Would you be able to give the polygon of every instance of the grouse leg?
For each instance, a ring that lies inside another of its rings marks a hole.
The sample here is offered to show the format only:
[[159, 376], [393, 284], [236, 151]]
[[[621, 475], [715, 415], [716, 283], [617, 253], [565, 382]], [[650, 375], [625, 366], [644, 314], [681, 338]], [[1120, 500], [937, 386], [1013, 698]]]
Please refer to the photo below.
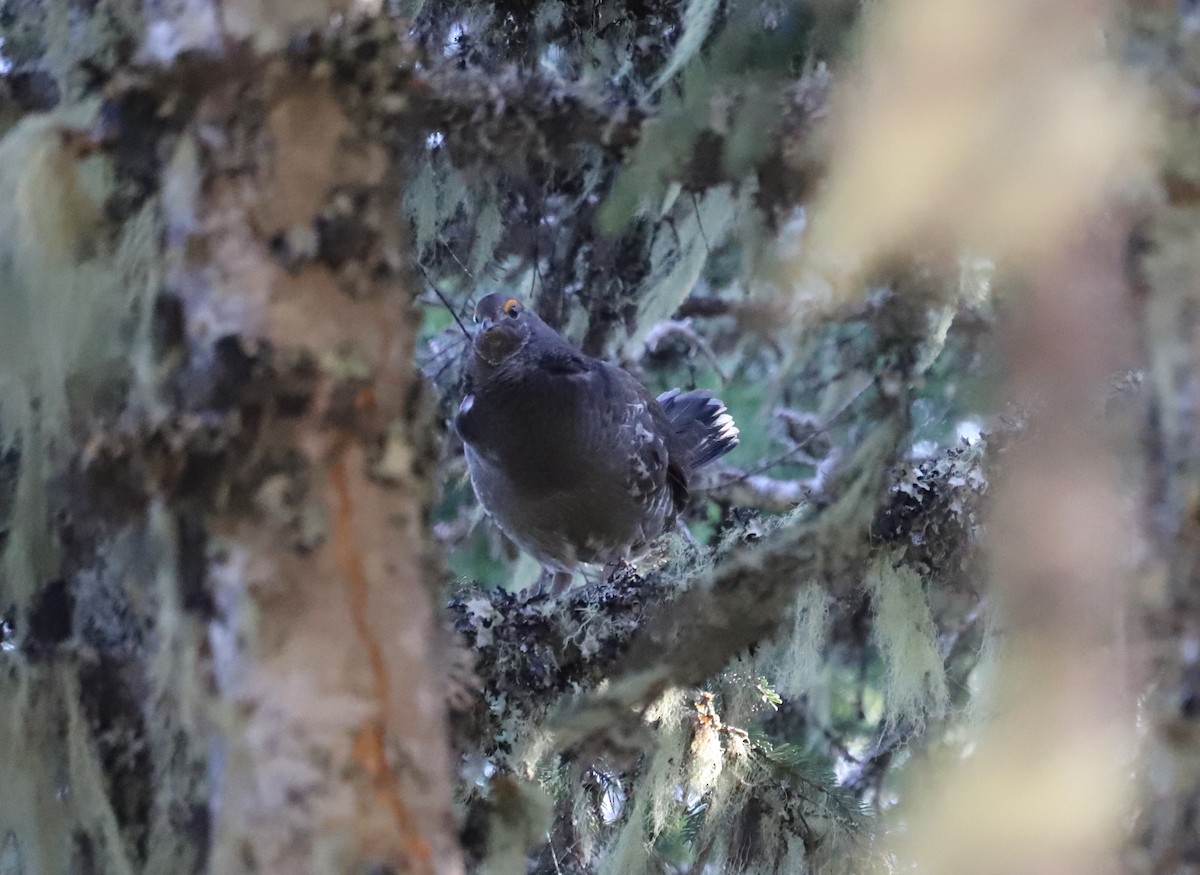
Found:
[[684, 520], [680, 517], [676, 517], [675, 524], [675, 531], [689, 546], [698, 546], [698, 543]]
[[637, 572], [636, 566], [624, 558], [620, 558], [604, 564], [602, 575], [604, 581], [611, 581], [615, 576], [624, 571], [629, 570], [636, 574]]
[[569, 571], [554, 571], [551, 576], [551, 583], [549, 592], [553, 596], [557, 596], [562, 594], [570, 588], [574, 577], [573, 573]]

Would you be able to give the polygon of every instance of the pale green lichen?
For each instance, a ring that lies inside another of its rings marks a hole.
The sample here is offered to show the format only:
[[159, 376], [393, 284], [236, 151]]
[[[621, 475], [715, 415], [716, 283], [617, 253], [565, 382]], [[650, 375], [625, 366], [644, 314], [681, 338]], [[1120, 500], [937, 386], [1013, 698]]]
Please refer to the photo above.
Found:
[[638, 790], [648, 797], [648, 820], [649, 836], [652, 840], [662, 833], [669, 819], [674, 816], [677, 805], [675, 800], [677, 790], [683, 780], [683, 765], [686, 760], [690, 736], [687, 719], [688, 705], [685, 690], [672, 689], [663, 693], [659, 700], [647, 710], [646, 719], [657, 726], [656, 736], [657, 744]]
[[774, 677], [776, 689], [786, 698], [796, 699], [807, 695], [812, 702], [815, 689], [828, 681], [823, 651], [829, 608], [827, 595], [818, 585], [810, 584], [800, 590], [793, 608], [793, 620], [790, 632], [784, 640]]
[[413, 222], [415, 251], [419, 254], [439, 239], [443, 225], [451, 220], [461, 211], [479, 203], [486, 203], [486, 198], [478, 196], [482, 193], [472, 191], [464, 174], [453, 165], [440, 149], [425, 152], [407, 189], [404, 204], [407, 213]]
[[730, 187], [722, 186], [709, 191], [701, 198], [684, 197], [663, 213], [674, 217], [669, 230], [663, 229], [654, 241], [651, 250], [652, 275], [646, 281], [648, 292], [642, 296], [637, 329], [628, 340], [628, 350], [638, 349], [644, 344], [645, 336], [657, 323], [669, 317], [695, 288], [712, 247], [723, 240], [741, 213], [742, 199], [735, 195]]
[[996, 693], [1001, 687], [998, 681], [998, 674], [1004, 654], [1004, 639], [999, 628], [999, 613], [991, 603], [984, 603], [980, 609], [983, 613], [984, 630], [976, 661], [968, 676], [967, 684], [970, 695], [961, 722], [964, 733], [974, 735], [982, 731], [991, 721], [997, 708]]
[[413, 223], [414, 250], [419, 254], [432, 242], [436, 239], [440, 224], [439, 220], [438, 179], [434, 158], [431, 156], [425, 160], [418, 162], [415, 174], [410, 178], [405, 199], [405, 208]]
[[688, 793], [697, 796], [702, 796], [713, 790], [721, 776], [724, 764], [724, 752], [719, 733], [716, 728], [706, 725], [701, 725], [693, 736], [689, 748], [690, 755], [685, 786]]
[[124, 60], [126, 44], [140, 42], [145, 26], [142, 0], [96, 0], [83, 15], [83, 9], [71, 0], [50, 0], [46, 5], [44, 33], [45, 51], [42, 60], [55, 76], [63, 95], [69, 100], [77, 99], [89, 90], [89, 79], [96, 69], [115, 70]]
[[944, 665], [937, 646], [937, 630], [930, 613], [920, 576], [909, 567], [895, 564], [886, 555], [873, 563], [866, 575], [865, 585], [871, 597], [875, 620], [872, 626], [872, 637], [884, 661], [885, 673], [883, 685], [886, 719], [893, 724], [905, 720], [920, 724], [928, 717], [937, 718], [944, 714], [950, 701]]
[[475, 225], [475, 237], [468, 262], [469, 270], [478, 277], [493, 259], [494, 253], [504, 234], [504, 222], [494, 188], [486, 186], [481, 193], [481, 203], [476, 201], [477, 215]]
[[494, 812], [489, 833], [489, 850], [484, 869], [490, 875], [523, 875], [527, 870], [526, 856], [528, 849], [546, 840], [552, 821], [552, 809], [548, 798], [536, 784], [503, 779], [491, 789]]
[[683, 14], [683, 34], [677, 42], [667, 63], [655, 79], [651, 90], [658, 91], [698, 53], [709, 33], [715, 13], [720, 6], [719, 0], [690, 0]]
[[646, 832], [646, 802], [644, 796], [638, 796], [625, 820], [615, 842], [598, 867], [598, 875], [623, 875], [647, 871], [649, 856], [649, 838]]
[[10, 598], [21, 599], [58, 564], [46, 525], [49, 506], [44, 490], [52, 457], [69, 451], [71, 426], [78, 423], [95, 391], [128, 366], [123, 362], [137, 323], [137, 314], [147, 312], [155, 288], [152, 265], [157, 246], [156, 215], [151, 205], [124, 225], [115, 245], [106, 241], [101, 202], [112, 187], [111, 170], [103, 158], [80, 159], [69, 146], [69, 134], [86, 128], [97, 109], [94, 102], [24, 119], [0, 141], [0, 283], [0, 401], [0, 448], [17, 448], [21, 460], [12, 518], [12, 529], [4, 561], [4, 577]]

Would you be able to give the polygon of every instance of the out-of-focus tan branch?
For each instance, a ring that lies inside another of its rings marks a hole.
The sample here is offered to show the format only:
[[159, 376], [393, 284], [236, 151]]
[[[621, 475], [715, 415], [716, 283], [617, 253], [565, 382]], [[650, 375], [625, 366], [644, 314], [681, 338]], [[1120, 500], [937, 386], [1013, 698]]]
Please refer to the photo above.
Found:
[[1030, 278], [1029, 295], [1007, 334], [1013, 369], [1011, 390], [1019, 399], [1042, 401], [1024, 439], [1013, 446], [995, 486], [999, 494], [992, 516], [989, 541], [993, 581], [1004, 618], [1006, 641], [993, 695], [995, 715], [970, 759], [937, 765], [914, 796], [915, 825], [907, 848], [931, 872], [972, 872], [981, 858], [1006, 871], [1092, 873], [1113, 866], [1121, 834], [1119, 824], [1132, 789], [1123, 766], [1130, 754], [1133, 711], [1116, 637], [1121, 618], [1129, 522], [1121, 517], [1113, 448], [1090, 414], [1097, 384], [1121, 356], [1121, 223], [1103, 224]]
[[1004, 465], [989, 538], [993, 578], [1007, 636], [995, 700], [997, 715], [981, 735], [971, 756], [922, 769], [907, 802], [903, 855], [929, 874], [980, 871], [1091, 873], [1112, 865], [1127, 782], [1121, 769], [1133, 720], [1114, 654], [1126, 541], [1113, 450], [1091, 416], [1092, 402], [1107, 373], [1124, 364], [1122, 261], [1128, 227], [1112, 203], [1148, 178], [1147, 136], [1154, 119], [1135, 87], [1108, 56], [1100, 36], [1111, 24], [1106, 3], [1089, 1], [992, 3], [985, 0], [894, 0], [874, 8], [866, 30], [862, 68], [838, 97], [829, 187], [813, 218], [813, 244], [796, 277], [826, 272], [837, 282], [896, 252], [980, 252], [998, 260], [1023, 293], [1004, 329], [1014, 399], [1040, 411]]
[[1145, 95], [1108, 54], [1102, 34], [1108, 29], [1108, 5], [1100, 0], [1070, 0], [1050, 4], [1029, 0], [995, 4], [979, 0], [898, 0], [875, 7], [864, 39], [864, 69], [847, 78], [833, 108], [833, 156], [826, 195], [814, 213], [814, 256], [832, 267], [914, 247], [961, 246], [996, 257], [1049, 257], [1118, 190], [1125, 193], [1149, 180], [1146, 146], [1155, 129], [1155, 119]]

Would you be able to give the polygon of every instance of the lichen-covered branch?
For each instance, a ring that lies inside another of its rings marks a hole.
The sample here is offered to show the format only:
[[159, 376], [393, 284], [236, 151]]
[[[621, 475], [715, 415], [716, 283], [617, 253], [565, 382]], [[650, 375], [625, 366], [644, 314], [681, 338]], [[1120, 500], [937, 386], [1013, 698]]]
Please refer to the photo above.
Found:
[[[962, 567], [978, 545], [980, 505], [987, 488], [982, 448], [958, 448], [929, 461], [892, 468], [884, 460], [895, 451], [893, 432], [882, 429], [847, 469], [864, 477], [889, 469], [894, 480], [874, 486], [841, 471], [842, 498], [823, 509], [810, 509], [796, 521], [757, 535], [711, 569], [683, 582], [652, 572], [643, 578], [627, 570], [556, 600], [546, 596], [462, 589], [449, 603], [454, 624], [478, 653], [476, 670], [485, 692], [485, 699], [455, 718], [459, 747], [505, 758], [513, 740], [500, 731], [542, 720], [563, 697], [589, 693], [602, 678], [613, 680], [599, 707], [614, 720], [632, 706], [645, 705], [666, 687], [699, 685], [747, 648], [771, 639], [789, 621], [797, 587], [816, 582], [832, 602], [839, 639], [854, 640], [850, 625], [863, 593], [864, 564], [876, 553], [890, 550], [923, 573]], [[978, 606], [979, 594], [968, 600], [936, 590], [931, 595], [947, 634], [959, 634], [963, 615]], [[570, 716], [565, 740], [585, 729]], [[960, 588], [958, 575], [948, 574], [938, 587]], [[857, 530], [848, 524], [846, 514], [859, 520]], [[496, 746], [498, 734], [510, 743]], [[877, 494], [875, 509], [867, 497]]]

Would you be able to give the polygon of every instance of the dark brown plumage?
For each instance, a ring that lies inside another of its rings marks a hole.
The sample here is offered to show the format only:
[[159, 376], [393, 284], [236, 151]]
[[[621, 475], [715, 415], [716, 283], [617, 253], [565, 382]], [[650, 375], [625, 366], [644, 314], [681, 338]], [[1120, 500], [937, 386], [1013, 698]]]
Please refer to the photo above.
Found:
[[463, 398], [454, 424], [464, 443], [472, 484], [479, 500], [505, 533], [553, 575], [557, 592], [566, 587], [579, 563], [613, 563], [639, 550], [670, 527], [686, 502], [693, 471], [731, 450], [738, 443], [738, 431], [722, 403], [707, 392], [671, 390], [657, 398], [623, 369], [580, 353], [517, 299], [491, 294], [480, 300], [475, 317], [481, 323], [473, 338], [464, 374]]

